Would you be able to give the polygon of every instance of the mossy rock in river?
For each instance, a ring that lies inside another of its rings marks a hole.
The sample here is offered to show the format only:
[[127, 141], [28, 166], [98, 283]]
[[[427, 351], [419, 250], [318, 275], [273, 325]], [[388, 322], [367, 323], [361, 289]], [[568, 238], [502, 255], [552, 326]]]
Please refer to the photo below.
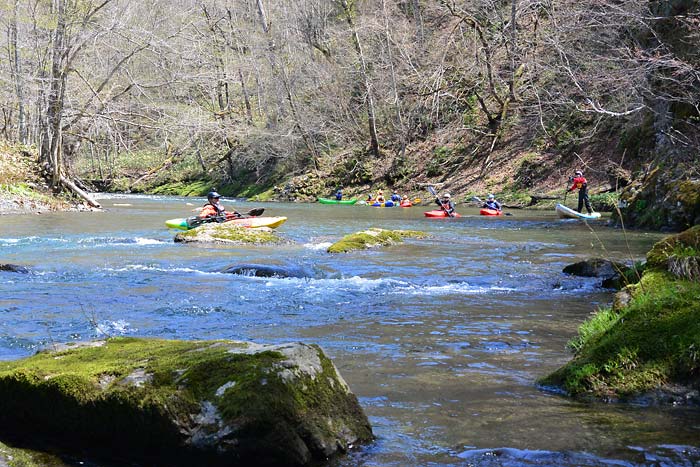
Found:
[[187, 231], [179, 232], [175, 237], [174, 242], [191, 243], [218, 243], [239, 245], [244, 244], [276, 244], [285, 243], [286, 241], [277, 235], [272, 229], [264, 227], [254, 228], [243, 227], [230, 223], [209, 223]]
[[116, 338], [104, 341], [43, 352], [25, 359], [0, 363], [0, 435], [11, 436], [27, 447], [33, 445], [51, 447], [70, 454], [88, 453], [96, 459], [144, 465], [271, 465], [300, 466], [325, 460], [373, 437], [370, 425], [357, 400], [332, 363], [318, 346], [301, 344], [262, 345], [230, 341], [174, 341], [154, 339]]
[[554, 386], [562, 389], [571, 396], [609, 401], [624, 401], [668, 404], [700, 404], [699, 350], [700, 346], [700, 306], [697, 299], [700, 294], [700, 283], [676, 279], [667, 272], [647, 269], [639, 283], [625, 288], [626, 303], [613, 309], [604, 307], [579, 328], [579, 336], [570, 343], [577, 349], [573, 360], [553, 373], [539, 381], [545, 387]]
[[426, 233], [420, 231], [404, 230], [388, 230], [377, 228], [370, 228], [370, 229], [352, 234], [347, 235], [337, 242], [331, 245], [327, 250], [330, 253], [342, 253], [356, 250], [360, 250], [378, 246], [385, 246], [403, 242], [403, 238], [424, 238], [428, 236]]

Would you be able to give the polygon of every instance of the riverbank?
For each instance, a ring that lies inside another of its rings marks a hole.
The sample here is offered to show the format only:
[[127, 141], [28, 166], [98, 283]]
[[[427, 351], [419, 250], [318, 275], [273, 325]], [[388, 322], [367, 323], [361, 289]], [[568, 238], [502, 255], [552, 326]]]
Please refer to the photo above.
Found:
[[578, 398], [651, 404], [700, 405], [700, 286], [700, 225], [679, 234], [669, 237], [657, 243], [647, 255], [646, 269], [638, 282], [628, 286], [618, 293], [612, 306], [601, 308], [579, 328], [579, 335], [568, 344], [575, 351], [574, 360], [540, 381], [542, 385], [562, 388], [567, 394]]
[[13, 214], [38, 214], [54, 211], [91, 211], [95, 209], [64, 193], [54, 194], [42, 176], [42, 169], [38, 162], [38, 156], [34, 148], [17, 144], [12, 145], [0, 139], [0, 215]]

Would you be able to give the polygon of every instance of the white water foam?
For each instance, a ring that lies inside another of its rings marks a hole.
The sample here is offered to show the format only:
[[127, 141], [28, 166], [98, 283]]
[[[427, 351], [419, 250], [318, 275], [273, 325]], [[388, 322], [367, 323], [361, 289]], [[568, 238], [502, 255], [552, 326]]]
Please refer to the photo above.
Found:
[[329, 248], [332, 244], [331, 242], [323, 242], [319, 243], [307, 243], [303, 244], [303, 247], [307, 249], [314, 250], [325, 250]]

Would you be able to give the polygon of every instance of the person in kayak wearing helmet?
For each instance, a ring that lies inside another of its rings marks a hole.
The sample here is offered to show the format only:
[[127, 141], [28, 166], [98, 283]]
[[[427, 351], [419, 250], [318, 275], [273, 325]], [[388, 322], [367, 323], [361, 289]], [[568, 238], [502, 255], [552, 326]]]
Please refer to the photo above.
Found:
[[436, 199], [436, 204], [438, 204], [450, 217], [454, 217], [455, 208], [454, 204], [451, 200], [451, 196], [450, 193], [444, 193], [440, 199]]
[[[207, 196], [207, 203], [202, 208], [198, 216], [201, 219], [211, 219], [220, 222], [225, 222], [227, 215], [225, 208], [220, 202], [221, 195], [215, 191], [210, 191]], [[233, 217], [242, 217], [235, 209], [232, 214]]]
[[343, 197], [343, 194], [341, 189], [338, 189], [336, 193], [335, 194], [335, 198], [337, 201], [341, 201]]
[[581, 214], [584, 204], [588, 212], [588, 214], [592, 214], [593, 212], [588, 195], [587, 190], [587, 181], [583, 174], [581, 170], [575, 170], [575, 177], [569, 179], [573, 186], [567, 189], [567, 193], [573, 191], [577, 188], [579, 190], [578, 203], [578, 207], [577, 211]]
[[383, 190], [379, 189], [381, 190], [378, 190], [377, 195], [375, 199], [376, 202], [380, 203], [384, 203], [385, 201], [384, 195], [383, 194]]
[[395, 191], [397, 190], [393, 190], [391, 195], [390, 200], [396, 204], [397, 204], [402, 201], [400, 200], [402, 199], [400, 195]]
[[489, 194], [487, 198], [487, 200], [483, 205], [482, 207], [485, 208], [500, 211], [502, 210], [502, 207], [500, 203], [495, 200], [495, 196], [493, 194]]

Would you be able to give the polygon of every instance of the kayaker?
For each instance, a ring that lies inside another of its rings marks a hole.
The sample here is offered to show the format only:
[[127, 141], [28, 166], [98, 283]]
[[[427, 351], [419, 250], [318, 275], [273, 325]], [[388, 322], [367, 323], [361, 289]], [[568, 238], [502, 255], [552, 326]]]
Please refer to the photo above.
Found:
[[383, 190], [378, 190], [376, 198], [376, 202], [380, 203], [384, 203], [385, 201], [385, 199], [383, 195]]
[[448, 215], [452, 216], [455, 212], [455, 208], [454, 204], [451, 200], [451, 196], [450, 193], [444, 193], [441, 199], [436, 199], [436, 204], [438, 204]]
[[485, 208], [500, 211], [502, 210], [501, 204], [495, 200], [495, 196], [493, 194], [489, 194], [487, 198], [487, 200], [483, 205], [482, 207]]
[[401, 200], [401, 196], [395, 191], [393, 191], [391, 197], [390, 196], [391, 201], [395, 203], [399, 203]]
[[588, 214], [592, 214], [593, 212], [588, 195], [587, 190], [587, 181], [583, 174], [581, 170], [575, 170], [575, 177], [569, 179], [571, 183], [572, 181], [572, 186], [567, 189], [567, 193], [573, 191], [577, 188], [579, 190], [578, 203], [578, 207], [577, 211], [581, 214], [584, 204], [588, 212]]
[[369, 193], [366, 201], [368, 204], [374, 202], [374, 199], [372, 193]]
[[[198, 216], [201, 219], [210, 219], [219, 222], [223, 222], [226, 220], [227, 216], [226, 210], [220, 201], [221, 195], [215, 191], [210, 191], [207, 196], [207, 203], [202, 208]], [[238, 212], [234, 210], [231, 216], [238, 217], [242, 217]]]
[[341, 201], [343, 195], [341, 190], [339, 188], [335, 194], [335, 198], [337, 201]]

